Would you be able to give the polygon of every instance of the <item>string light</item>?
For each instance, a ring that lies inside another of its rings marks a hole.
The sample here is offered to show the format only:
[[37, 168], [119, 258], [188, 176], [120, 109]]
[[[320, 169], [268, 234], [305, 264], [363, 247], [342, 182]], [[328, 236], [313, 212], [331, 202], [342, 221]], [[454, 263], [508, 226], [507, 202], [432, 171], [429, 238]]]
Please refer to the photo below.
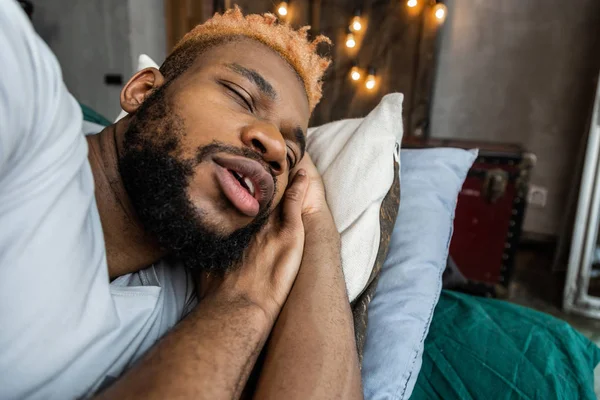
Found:
[[357, 32], [361, 30], [362, 29], [362, 25], [361, 21], [360, 16], [356, 16], [352, 19], [350, 27], [353, 31]]
[[408, 0], [407, 2], [407, 6], [411, 8], [413, 8], [417, 6], [418, 5], [418, 1], [416, 0]]
[[447, 10], [446, 6], [442, 3], [438, 3], [434, 6], [433, 11], [435, 16], [439, 22], [443, 22], [444, 21], [447, 14]]
[[350, 75], [350, 76], [353, 81], [357, 81], [360, 80], [361, 76], [361, 73], [359, 68], [355, 65], [351, 68]]
[[365, 86], [368, 90], [372, 90], [374, 89], [376, 85], [376, 81], [375, 72], [374, 68], [369, 68], [369, 71], [367, 77], [365, 81]]
[[354, 16], [351, 21], [349, 27], [351, 31], [357, 32], [361, 30], [362, 28], [361, 14], [359, 9], [358, 8], [355, 12]]
[[346, 41], [345, 43], [347, 48], [354, 48], [356, 45], [356, 41], [352, 32], [348, 32], [346, 37]]
[[280, 3], [277, 9], [278, 14], [281, 16], [286, 16], [288, 13], [288, 6], [287, 2], [284, 1]]

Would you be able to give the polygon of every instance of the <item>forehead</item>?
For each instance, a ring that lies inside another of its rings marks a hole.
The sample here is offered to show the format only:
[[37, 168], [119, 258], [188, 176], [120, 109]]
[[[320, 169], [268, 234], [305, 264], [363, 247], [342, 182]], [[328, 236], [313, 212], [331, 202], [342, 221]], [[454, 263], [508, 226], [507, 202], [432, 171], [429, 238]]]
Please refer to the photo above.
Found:
[[201, 54], [186, 73], [193, 74], [205, 71], [224, 68], [233, 65], [239, 65], [246, 69], [254, 71], [261, 75], [274, 89], [277, 95], [275, 101], [281, 110], [294, 111], [307, 123], [310, 116], [308, 101], [304, 85], [295, 70], [277, 52], [265, 45], [255, 40], [247, 38], [241, 38], [213, 46]]

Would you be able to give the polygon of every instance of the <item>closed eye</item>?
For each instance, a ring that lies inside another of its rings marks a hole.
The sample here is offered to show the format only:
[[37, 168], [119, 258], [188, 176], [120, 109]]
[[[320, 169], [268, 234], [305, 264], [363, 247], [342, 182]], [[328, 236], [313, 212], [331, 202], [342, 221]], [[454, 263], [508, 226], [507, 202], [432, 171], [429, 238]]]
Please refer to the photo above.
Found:
[[236, 101], [250, 112], [253, 113], [253, 108], [251, 102], [238, 90], [233, 87], [233, 84], [223, 83], [223, 85], [235, 98], [236, 96]]
[[[288, 150], [287, 157], [288, 165], [290, 170], [294, 168], [296, 165], [296, 159], [295, 154], [292, 149], [288, 146]], [[292, 156], [293, 154], [293, 158]]]

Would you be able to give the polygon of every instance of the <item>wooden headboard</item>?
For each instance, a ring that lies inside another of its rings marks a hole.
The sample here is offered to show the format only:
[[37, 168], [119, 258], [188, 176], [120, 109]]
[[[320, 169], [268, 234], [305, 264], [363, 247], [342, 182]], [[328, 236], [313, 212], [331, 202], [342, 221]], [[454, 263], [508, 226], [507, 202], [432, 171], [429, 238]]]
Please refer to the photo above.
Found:
[[[404, 94], [404, 123], [405, 135], [427, 136], [428, 123], [436, 58], [436, 43], [441, 23], [435, 18], [429, 1], [419, 0], [416, 7], [408, 7], [405, 0], [382, 1], [330, 0], [290, 0], [288, 4], [287, 22], [295, 26], [312, 25], [311, 35], [322, 34], [329, 36], [334, 42], [334, 47], [321, 49], [323, 53], [329, 54], [334, 62], [325, 76], [323, 99], [313, 113], [311, 125], [317, 125], [339, 119], [366, 116], [387, 92], [400, 92]], [[209, 17], [216, 11], [221, 11], [237, 3], [245, 13], [275, 12], [279, 0], [165, 0], [167, 20], [167, 35], [170, 48], [186, 32]], [[364, 76], [368, 67], [375, 68], [377, 84], [374, 90], [366, 90], [363, 80], [355, 82], [348, 77], [354, 61], [362, 69]], [[355, 34], [358, 43], [353, 50], [345, 46], [347, 27], [357, 8], [361, 10], [362, 30]]]

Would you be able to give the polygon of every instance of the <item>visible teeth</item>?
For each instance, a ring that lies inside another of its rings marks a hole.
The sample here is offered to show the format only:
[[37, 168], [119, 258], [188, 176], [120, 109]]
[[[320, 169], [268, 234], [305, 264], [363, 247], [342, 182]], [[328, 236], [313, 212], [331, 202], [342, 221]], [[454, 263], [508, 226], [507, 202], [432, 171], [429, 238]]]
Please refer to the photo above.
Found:
[[229, 171], [237, 178], [239, 182], [244, 184], [241, 186], [245, 185], [247, 189], [253, 197], [255, 193], [255, 189], [253, 184], [251, 180], [245, 177], [241, 174], [236, 171], [232, 170]]
[[251, 180], [245, 177], [243, 179], [248, 188], [249, 191], [252, 196], [254, 196], [255, 192], [255, 189], [253, 184]]

